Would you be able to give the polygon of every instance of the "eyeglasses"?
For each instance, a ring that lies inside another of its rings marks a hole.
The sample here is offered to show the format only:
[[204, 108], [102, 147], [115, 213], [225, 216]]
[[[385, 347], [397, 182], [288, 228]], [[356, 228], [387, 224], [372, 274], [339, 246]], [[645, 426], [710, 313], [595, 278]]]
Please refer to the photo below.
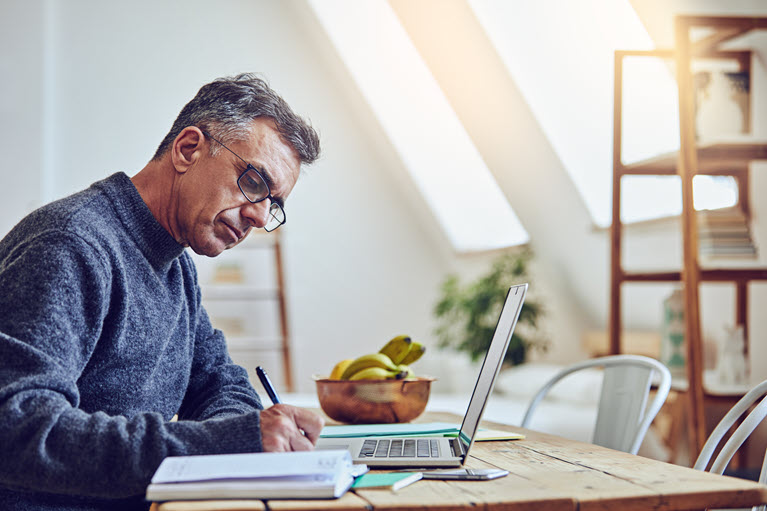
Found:
[[283, 207], [277, 202], [271, 194], [267, 181], [264, 177], [261, 172], [207, 132], [202, 130], [203, 134], [219, 144], [225, 149], [242, 161], [247, 166], [245, 171], [238, 177], [237, 182], [239, 188], [248, 201], [252, 203], [258, 203], [270, 198], [271, 203], [269, 208], [267, 221], [264, 230], [270, 232], [275, 230], [286, 222], [286, 216]]

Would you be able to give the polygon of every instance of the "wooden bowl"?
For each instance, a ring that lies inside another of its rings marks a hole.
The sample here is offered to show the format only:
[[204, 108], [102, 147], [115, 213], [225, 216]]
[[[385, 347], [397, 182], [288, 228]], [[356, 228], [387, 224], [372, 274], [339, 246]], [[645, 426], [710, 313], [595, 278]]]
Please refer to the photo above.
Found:
[[378, 423], [395, 423], [408, 422], [418, 417], [424, 410], [429, 398], [431, 383], [435, 378], [423, 377], [399, 380], [332, 380], [315, 376], [318, 397], [321, 408], [330, 418], [340, 422], [355, 424]]

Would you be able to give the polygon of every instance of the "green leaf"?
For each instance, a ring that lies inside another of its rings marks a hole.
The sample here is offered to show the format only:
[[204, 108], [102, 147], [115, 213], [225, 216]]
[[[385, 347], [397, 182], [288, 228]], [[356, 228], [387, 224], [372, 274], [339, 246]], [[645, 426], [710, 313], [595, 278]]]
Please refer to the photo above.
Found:
[[[433, 310], [438, 322], [434, 332], [438, 340], [438, 346], [444, 348], [451, 347], [468, 354], [472, 360], [477, 360], [484, 355], [489, 347], [501, 309], [509, 287], [513, 285], [529, 281], [528, 268], [533, 255], [529, 249], [506, 253], [493, 261], [488, 271], [469, 284], [462, 285], [457, 275], [447, 275], [440, 288], [440, 296]], [[505, 364], [517, 365], [524, 362], [531, 348], [545, 351], [547, 344], [545, 340], [535, 337], [540, 317], [545, 313], [541, 304], [528, 297], [520, 310], [519, 324], [530, 327], [515, 331], [504, 359]]]

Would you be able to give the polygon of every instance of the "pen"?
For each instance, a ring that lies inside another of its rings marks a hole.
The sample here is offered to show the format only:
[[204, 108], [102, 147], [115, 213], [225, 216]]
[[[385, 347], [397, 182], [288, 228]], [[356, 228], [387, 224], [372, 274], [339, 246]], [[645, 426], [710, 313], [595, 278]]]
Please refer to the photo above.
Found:
[[[266, 372], [262, 366], [257, 366], [255, 370], [261, 382], [269, 397], [273, 404], [280, 404], [281, 401], [273, 385]], [[299, 428], [299, 432], [303, 435], [306, 435], [305, 431]]]
[[261, 382], [269, 397], [273, 404], [277, 404], [282, 403], [273, 385], [263, 367], [257, 366], [255, 370]]

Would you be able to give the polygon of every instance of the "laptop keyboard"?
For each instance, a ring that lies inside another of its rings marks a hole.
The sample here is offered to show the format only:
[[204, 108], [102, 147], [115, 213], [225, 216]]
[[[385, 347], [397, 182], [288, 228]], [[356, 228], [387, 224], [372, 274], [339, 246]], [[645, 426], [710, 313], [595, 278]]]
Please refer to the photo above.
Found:
[[437, 439], [369, 439], [364, 441], [360, 452], [359, 457], [387, 457], [391, 458], [398, 457], [439, 457], [439, 443]]

